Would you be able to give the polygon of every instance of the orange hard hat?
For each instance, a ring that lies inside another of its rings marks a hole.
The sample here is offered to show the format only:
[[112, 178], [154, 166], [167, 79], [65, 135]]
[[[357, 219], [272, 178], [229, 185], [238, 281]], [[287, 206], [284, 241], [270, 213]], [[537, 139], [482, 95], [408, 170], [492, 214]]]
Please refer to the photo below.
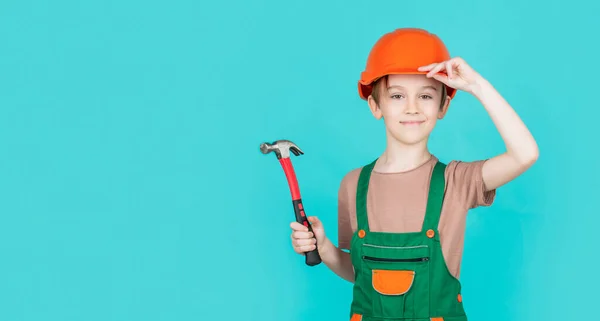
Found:
[[[386, 75], [393, 74], [425, 74], [428, 72], [418, 71], [418, 67], [429, 65], [430, 63], [442, 62], [450, 59], [449, 53], [445, 45], [438, 36], [422, 29], [416, 28], [400, 28], [391, 32], [384, 34], [374, 45], [368, 57], [365, 70], [361, 74], [358, 84], [358, 91], [361, 98], [366, 100], [371, 93], [372, 89], [372, 83], [376, 80]], [[447, 86], [447, 94], [452, 98], [457, 93], [455, 89]]]

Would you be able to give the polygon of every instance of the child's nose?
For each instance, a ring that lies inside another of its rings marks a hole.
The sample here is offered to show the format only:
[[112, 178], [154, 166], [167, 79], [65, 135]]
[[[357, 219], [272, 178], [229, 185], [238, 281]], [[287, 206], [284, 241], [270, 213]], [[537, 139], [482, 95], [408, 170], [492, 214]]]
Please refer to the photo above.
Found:
[[418, 113], [419, 111], [419, 107], [417, 101], [410, 99], [407, 105], [406, 109], [406, 113], [412, 113], [410, 114]]

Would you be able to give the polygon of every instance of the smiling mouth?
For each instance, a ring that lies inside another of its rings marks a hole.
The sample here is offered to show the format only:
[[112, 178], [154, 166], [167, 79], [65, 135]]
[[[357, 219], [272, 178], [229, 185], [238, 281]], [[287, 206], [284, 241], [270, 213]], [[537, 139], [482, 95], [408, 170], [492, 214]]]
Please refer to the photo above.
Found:
[[404, 125], [419, 125], [425, 122], [423, 121], [401, 121], [400, 123]]

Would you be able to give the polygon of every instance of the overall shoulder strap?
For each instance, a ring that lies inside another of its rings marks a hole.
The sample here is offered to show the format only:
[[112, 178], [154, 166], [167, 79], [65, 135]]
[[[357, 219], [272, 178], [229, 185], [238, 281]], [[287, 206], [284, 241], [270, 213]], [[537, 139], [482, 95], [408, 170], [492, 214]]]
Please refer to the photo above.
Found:
[[427, 203], [425, 218], [423, 224], [423, 231], [426, 231], [430, 229], [437, 230], [441, 214], [442, 206], [445, 194], [445, 173], [446, 165], [438, 161], [434, 167], [430, 181]]
[[359, 177], [357, 186], [356, 197], [356, 203], [357, 225], [358, 230], [363, 230], [368, 233], [369, 229], [367, 210], [367, 198], [368, 188], [372, 171], [377, 160], [376, 158], [374, 161], [367, 165], [362, 168]]

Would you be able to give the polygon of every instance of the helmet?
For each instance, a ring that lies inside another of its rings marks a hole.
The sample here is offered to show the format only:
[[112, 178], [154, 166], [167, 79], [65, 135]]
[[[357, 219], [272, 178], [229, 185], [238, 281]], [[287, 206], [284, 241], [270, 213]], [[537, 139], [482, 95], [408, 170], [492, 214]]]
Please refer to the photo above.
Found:
[[[376, 80], [386, 75], [393, 74], [426, 74], [426, 71], [418, 71], [418, 67], [428, 65], [432, 63], [440, 62], [451, 59], [449, 53], [443, 42], [435, 35], [425, 30], [416, 28], [401, 28], [385, 34], [375, 43], [368, 57], [365, 70], [361, 74], [358, 84], [358, 89], [359, 95], [362, 99], [366, 100], [372, 91], [372, 83]], [[447, 95], [453, 98], [457, 90], [447, 86]]]

